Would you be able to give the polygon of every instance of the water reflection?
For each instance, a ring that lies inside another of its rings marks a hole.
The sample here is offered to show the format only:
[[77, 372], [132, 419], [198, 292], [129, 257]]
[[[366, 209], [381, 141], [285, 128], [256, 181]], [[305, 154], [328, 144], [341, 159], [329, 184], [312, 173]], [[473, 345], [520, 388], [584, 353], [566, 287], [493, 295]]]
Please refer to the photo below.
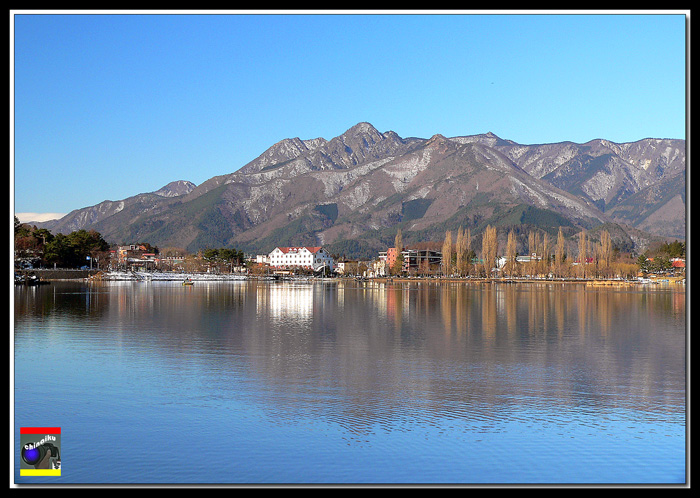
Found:
[[313, 292], [314, 288], [310, 283], [303, 285], [282, 285], [260, 286], [257, 289], [257, 309], [258, 315], [268, 317], [274, 321], [295, 321], [298, 326], [304, 326], [311, 318], [313, 314], [314, 296]]
[[417, 419], [454, 420], [475, 430], [514, 420], [535, 409], [551, 414], [550, 423], [587, 423], [586, 416], [630, 410], [641, 416], [671, 412], [682, 419], [685, 400], [685, 293], [675, 291], [621, 290], [557, 284], [462, 284], [343, 282], [304, 284], [250, 282], [203, 283], [190, 287], [164, 283], [67, 284], [15, 289], [15, 346], [18, 357], [30, 354], [39, 334], [50, 334], [76, 357], [101, 345], [127, 370], [137, 358], [160, 366], [160, 375], [192, 376], [201, 389], [216, 391], [219, 398], [247, 395], [282, 422], [308, 417], [333, 421], [356, 435], [389, 426], [396, 430], [411, 428]]

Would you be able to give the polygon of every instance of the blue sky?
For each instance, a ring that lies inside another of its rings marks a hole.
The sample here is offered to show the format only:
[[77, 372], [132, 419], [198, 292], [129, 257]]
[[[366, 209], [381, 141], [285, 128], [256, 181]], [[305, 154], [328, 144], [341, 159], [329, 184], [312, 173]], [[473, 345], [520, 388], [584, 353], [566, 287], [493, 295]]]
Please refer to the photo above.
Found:
[[333, 138], [359, 122], [368, 121], [380, 131], [392, 130], [404, 137], [456, 136], [490, 132], [523, 144], [571, 141], [582, 143], [598, 137], [626, 143], [646, 138], [686, 138], [686, 11], [603, 14], [560, 13], [498, 14], [411, 12], [312, 14], [189, 13], [172, 15], [114, 14], [107, 13], [58, 15], [16, 11], [12, 19], [13, 43], [13, 195], [15, 213], [59, 213], [156, 190], [173, 180], [189, 180], [198, 184], [214, 176], [234, 172], [283, 138]]

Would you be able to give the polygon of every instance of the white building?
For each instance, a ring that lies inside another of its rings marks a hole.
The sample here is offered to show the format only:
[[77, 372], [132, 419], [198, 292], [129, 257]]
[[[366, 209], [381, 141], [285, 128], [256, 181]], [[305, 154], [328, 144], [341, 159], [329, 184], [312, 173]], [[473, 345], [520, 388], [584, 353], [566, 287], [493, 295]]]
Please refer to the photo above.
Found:
[[332, 271], [334, 267], [334, 259], [321, 247], [276, 247], [269, 255], [269, 263], [271, 267], [280, 268], [292, 268], [297, 267], [317, 270], [326, 265]]
[[379, 254], [379, 259], [373, 262], [371, 266], [372, 269], [370, 277], [383, 277], [387, 275], [387, 271], [386, 252]]

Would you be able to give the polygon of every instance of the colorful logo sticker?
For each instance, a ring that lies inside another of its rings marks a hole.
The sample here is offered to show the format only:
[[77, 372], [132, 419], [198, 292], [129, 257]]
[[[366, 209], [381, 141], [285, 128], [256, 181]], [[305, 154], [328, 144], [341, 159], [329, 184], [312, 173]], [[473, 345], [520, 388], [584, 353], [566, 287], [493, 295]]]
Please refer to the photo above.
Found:
[[20, 476], [61, 476], [61, 458], [60, 454], [61, 438], [61, 431], [60, 427], [20, 427]]

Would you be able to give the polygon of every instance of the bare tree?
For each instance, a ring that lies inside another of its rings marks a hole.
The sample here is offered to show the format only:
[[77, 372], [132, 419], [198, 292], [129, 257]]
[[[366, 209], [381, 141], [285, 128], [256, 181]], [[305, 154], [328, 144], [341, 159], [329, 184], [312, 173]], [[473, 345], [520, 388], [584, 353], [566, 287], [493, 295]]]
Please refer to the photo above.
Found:
[[603, 230], [600, 235], [600, 243], [598, 247], [598, 265], [601, 276], [605, 277], [609, 277], [611, 273], [612, 259], [612, 244], [610, 235], [607, 230]]
[[495, 227], [488, 225], [485, 230], [482, 240], [482, 248], [483, 268], [487, 278], [490, 278], [492, 269], [496, 261], [498, 250], [497, 232]]
[[401, 229], [399, 228], [395, 237], [396, 258], [392, 266], [389, 270], [392, 275], [400, 275], [403, 270], [403, 262], [404, 262], [402, 253], [403, 249], [403, 245], [402, 234]]
[[550, 245], [549, 235], [544, 232], [541, 245], [541, 253], [540, 268], [540, 272], [546, 276], [549, 274], [550, 270], [549, 266], [550, 254], [551, 250]]
[[463, 231], [462, 226], [460, 226], [457, 233], [457, 237], [455, 246], [456, 258], [456, 270], [460, 276], [463, 274], [464, 260], [465, 255], [464, 246], [464, 235]]
[[445, 235], [445, 239], [443, 243], [442, 250], [442, 255], [443, 271], [445, 276], [451, 275], [452, 260], [452, 236], [451, 231], [447, 231]]
[[565, 240], [563, 234], [562, 228], [559, 227], [555, 257], [555, 272], [557, 276], [562, 277], [564, 276], [564, 267], [565, 245]]
[[514, 231], [512, 229], [508, 235], [506, 251], [506, 262], [504, 267], [504, 271], [510, 276], [515, 276], [517, 273], [517, 264], [516, 260], [517, 248], [516, 240]]
[[585, 278], [587, 273], [586, 268], [586, 263], [588, 255], [587, 250], [587, 243], [586, 232], [584, 228], [579, 234], [578, 251], [579, 267], [577, 272], [580, 277]]
[[465, 253], [464, 260], [464, 273], [468, 275], [470, 274], [471, 269], [472, 247], [471, 249], [472, 241], [471, 232], [468, 227], [463, 233], [464, 253]]
[[539, 235], [534, 231], [530, 231], [528, 235], [528, 248], [530, 259], [527, 265], [529, 275], [536, 275], [538, 271], [538, 267], [536, 258], [540, 252], [540, 248]]

